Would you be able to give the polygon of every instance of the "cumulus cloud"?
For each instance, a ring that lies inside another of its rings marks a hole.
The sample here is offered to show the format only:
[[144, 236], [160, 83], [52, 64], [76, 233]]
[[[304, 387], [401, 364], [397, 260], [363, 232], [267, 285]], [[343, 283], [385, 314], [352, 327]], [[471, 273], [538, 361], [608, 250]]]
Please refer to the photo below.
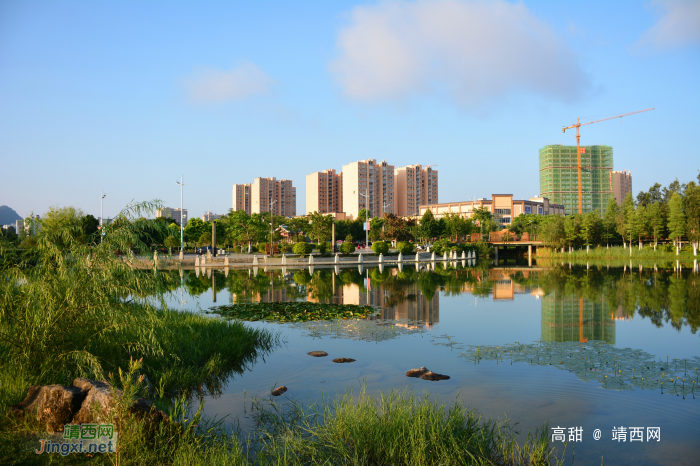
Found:
[[534, 17], [522, 3], [514, 4], [503, 1], [418, 0], [414, 2], [392, 1], [370, 6], [359, 6], [352, 11], [350, 24], [341, 30], [338, 37], [339, 56], [331, 65], [331, 70], [347, 97], [361, 100], [400, 99], [413, 94], [446, 91], [462, 105], [469, 106], [516, 91], [527, 91], [569, 102], [581, 95], [589, 86], [588, 78], [579, 65], [575, 56], [545, 22]]
[[700, 38], [700, 0], [657, 0], [652, 3], [662, 12], [656, 24], [643, 34], [638, 45], [648, 45], [656, 49], [667, 49], [699, 42]]
[[192, 101], [200, 103], [215, 103], [228, 101], [241, 100], [255, 95], [268, 93], [275, 81], [253, 63], [244, 63], [230, 70], [222, 70], [211, 68], [203, 68], [196, 71], [186, 80], [186, 85], [189, 96]]

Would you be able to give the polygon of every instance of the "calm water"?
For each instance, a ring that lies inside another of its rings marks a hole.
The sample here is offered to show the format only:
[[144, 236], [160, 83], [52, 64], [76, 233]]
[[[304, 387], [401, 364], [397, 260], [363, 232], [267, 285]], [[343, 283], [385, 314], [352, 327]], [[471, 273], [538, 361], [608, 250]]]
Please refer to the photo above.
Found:
[[[308, 404], [365, 385], [369, 393], [407, 388], [417, 393], [429, 390], [432, 396], [450, 402], [459, 399], [488, 417], [512, 420], [524, 432], [546, 422], [552, 427], [583, 427], [582, 441], [568, 444], [567, 457], [575, 450], [576, 464], [599, 464], [602, 455], [606, 464], [700, 464], [700, 389], [689, 390], [696, 376], [700, 353], [700, 276], [687, 270], [642, 268], [574, 267], [463, 267], [462, 262], [417, 271], [415, 267], [350, 269], [280, 270], [240, 270], [208, 275], [185, 271], [184, 285], [170, 300], [174, 307], [196, 310], [229, 303], [259, 301], [310, 301], [377, 305], [382, 320], [364, 323], [359, 331], [350, 332], [346, 325], [307, 325], [248, 323], [280, 332], [285, 343], [246, 372], [229, 380], [222, 394], [206, 398], [205, 412], [209, 417], [239, 419], [243, 428], [249, 427], [250, 396], [267, 397], [274, 386], [285, 385], [290, 389], [285, 396]], [[607, 348], [599, 363], [624, 360], [623, 347], [636, 351], [631, 363], [622, 365], [625, 372], [634, 367], [637, 382], [642, 369], [647, 381], [671, 370], [687, 384], [684, 392], [666, 381], [664, 393], [657, 387], [619, 389], [595, 378], [597, 369], [560, 368], [523, 356], [524, 361], [473, 359], [474, 347], [538, 343], [547, 348]], [[660, 427], [660, 441], [647, 441], [645, 428], [643, 442], [612, 441], [612, 428], [621, 427]], [[435, 382], [405, 377], [406, 370], [422, 366], [451, 376], [451, 380]], [[639, 351], [648, 353], [657, 365], [635, 364]], [[314, 350], [327, 351], [330, 357], [314, 359], [305, 353]], [[334, 364], [331, 359], [345, 356], [358, 360], [350, 364]], [[601, 440], [594, 440], [594, 429], [601, 429]]]

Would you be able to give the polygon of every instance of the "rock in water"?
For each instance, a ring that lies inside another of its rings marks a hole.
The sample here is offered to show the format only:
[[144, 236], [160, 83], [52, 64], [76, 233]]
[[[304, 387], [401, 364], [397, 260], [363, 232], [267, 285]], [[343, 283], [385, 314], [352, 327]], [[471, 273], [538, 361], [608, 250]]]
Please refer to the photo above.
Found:
[[335, 363], [349, 363], [357, 361], [355, 359], [347, 358], [337, 358], [332, 360]]
[[312, 351], [308, 353], [307, 354], [314, 357], [323, 357], [328, 356], [328, 353], [327, 353], [323, 351]]
[[424, 374], [430, 372], [425, 366], [422, 366], [422, 367], [409, 370], [406, 374], [406, 376], [411, 377], [420, 377]]
[[440, 374], [429, 371], [421, 376], [421, 379], [433, 381], [444, 380], [450, 379], [450, 376]]
[[273, 390], [271, 394], [274, 396], [279, 396], [286, 392], [288, 390], [286, 386], [281, 386]]

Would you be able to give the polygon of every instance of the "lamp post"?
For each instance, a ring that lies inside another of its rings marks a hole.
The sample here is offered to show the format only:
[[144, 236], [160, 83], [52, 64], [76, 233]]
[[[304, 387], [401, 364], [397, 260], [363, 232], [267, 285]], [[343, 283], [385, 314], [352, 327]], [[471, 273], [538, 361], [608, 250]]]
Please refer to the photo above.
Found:
[[103, 229], [103, 200], [106, 196], [106, 195], [101, 189], [101, 194], [100, 199], [101, 203], [100, 224], [101, 243], [102, 243], [104, 234]]
[[175, 182], [180, 185], [181, 191], [181, 202], [180, 217], [180, 221], [181, 243], [180, 260], [184, 260], [184, 252], [183, 245], [184, 247], [183, 238], [183, 220], [184, 216], [183, 203], [183, 189], [184, 185], [183, 180], [183, 176], [181, 173], [181, 179], [178, 183], [177, 179]]

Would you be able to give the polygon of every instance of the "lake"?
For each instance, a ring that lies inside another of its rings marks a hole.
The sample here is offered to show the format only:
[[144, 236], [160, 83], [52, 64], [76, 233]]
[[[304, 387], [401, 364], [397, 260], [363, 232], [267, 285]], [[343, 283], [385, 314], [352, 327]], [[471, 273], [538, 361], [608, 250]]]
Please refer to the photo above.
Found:
[[[673, 264], [611, 267], [561, 264], [530, 267], [513, 262], [498, 266], [457, 262], [376, 268], [231, 270], [226, 273], [184, 271], [182, 288], [168, 298], [172, 307], [200, 311], [228, 303], [266, 301], [313, 301], [376, 306], [379, 314], [370, 320], [289, 324], [251, 322], [246, 325], [267, 328], [280, 333], [284, 343], [241, 375], [233, 376], [219, 394], [206, 396], [205, 415], [239, 422], [244, 430], [250, 427], [251, 396], [267, 398], [275, 386], [285, 385], [289, 390], [275, 402], [288, 398], [308, 405], [363, 386], [371, 393], [408, 389], [417, 394], [429, 391], [432, 397], [448, 402], [460, 400], [489, 418], [511, 421], [523, 433], [547, 422], [560, 453], [563, 448], [558, 432], [571, 439], [565, 452], [569, 462], [574, 452], [577, 464], [599, 464], [602, 455], [606, 464], [695, 465], [700, 461], [700, 405], [698, 385], [700, 362], [700, 276], [687, 269], [675, 270]], [[422, 366], [451, 378], [435, 382], [406, 377], [406, 371]], [[331, 362], [339, 356], [357, 360], [345, 365]], [[330, 356], [317, 359], [306, 354], [319, 349]], [[600, 439], [594, 438], [595, 429], [600, 429]]]

